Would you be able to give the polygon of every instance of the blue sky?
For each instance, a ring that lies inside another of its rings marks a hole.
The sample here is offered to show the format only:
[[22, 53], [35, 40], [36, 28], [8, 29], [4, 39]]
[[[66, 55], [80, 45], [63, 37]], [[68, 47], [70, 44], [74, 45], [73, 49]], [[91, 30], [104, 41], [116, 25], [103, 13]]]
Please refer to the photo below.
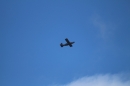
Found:
[[[126, 86], [130, 85], [130, 78], [128, 77], [130, 74], [130, 37], [129, 33], [130, 33], [130, 0], [67, 0], [6, 0], [1, 0], [0, 3], [0, 39], [1, 39], [0, 46], [0, 86], [56, 86], [60, 85], [71, 86], [85, 86], [94, 85], [93, 82], [100, 83], [98, 86], [102, 86], [101, 84], [104, 83], [103, 86], [109, 86], [113, 86], [113, 84], [120, 86]], [[68, 47], [60, 48], [60, 42], [65, 43], [65, 38], [67, 38], [71, 41], [76, 41], [72, 48]], [[126, 81], [122, 81], [122, 77], [126, 77]], [[113, 81], [108, 81], [111, 79]]]

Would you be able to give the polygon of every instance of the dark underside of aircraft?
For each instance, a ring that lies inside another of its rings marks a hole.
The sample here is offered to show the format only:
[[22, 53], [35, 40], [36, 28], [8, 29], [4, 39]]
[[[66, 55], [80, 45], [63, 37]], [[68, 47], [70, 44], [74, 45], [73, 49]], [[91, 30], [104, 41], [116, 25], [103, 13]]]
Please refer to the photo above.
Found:
[[67, 38], [65, 39], [66, 43], [64, 44], [61, 43], [60, 45], [61, 47], [65, 46], [69, 46], [72, 47], [72, 44], [76, 43], [74, 42], [70, 42]]

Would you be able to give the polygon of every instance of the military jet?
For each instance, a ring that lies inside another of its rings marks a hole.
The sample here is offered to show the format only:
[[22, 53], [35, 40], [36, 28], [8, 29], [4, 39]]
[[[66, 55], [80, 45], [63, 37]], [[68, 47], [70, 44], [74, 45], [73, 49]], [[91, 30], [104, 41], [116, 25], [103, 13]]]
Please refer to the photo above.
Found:
[[65, 41], [68, 43], [62, 44], [61, 42], [60, 46], [62, 46], [60, 47], [67, 46], [69, 45], [71, 48], [72, 46], [72, 44], [76, 42], [70, 42], [66, 37]]

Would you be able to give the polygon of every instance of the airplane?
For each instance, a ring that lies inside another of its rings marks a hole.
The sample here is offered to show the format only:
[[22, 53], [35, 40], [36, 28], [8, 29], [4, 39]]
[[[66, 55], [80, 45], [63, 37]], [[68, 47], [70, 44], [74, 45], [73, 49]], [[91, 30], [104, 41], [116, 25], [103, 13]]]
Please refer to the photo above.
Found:
[[68, 43], [62, 44], [61, 42], [60, 46], [62, 46], [60, 47], [67, 46], [69, 45], [71, 48], [72, 46], [72, 44], [76, 42], [70, 42], [66, 37], [65, 41]]

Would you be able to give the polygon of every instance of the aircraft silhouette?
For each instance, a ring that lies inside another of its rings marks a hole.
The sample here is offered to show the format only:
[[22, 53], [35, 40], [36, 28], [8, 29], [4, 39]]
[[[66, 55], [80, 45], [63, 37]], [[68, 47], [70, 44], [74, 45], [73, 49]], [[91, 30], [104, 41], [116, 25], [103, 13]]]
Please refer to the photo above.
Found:
[[69, 45], [71, 48], [72, 46], [72, 44], [76, 42], [70, 42], [66, 37], [65, 41], [68, 43], [62, 44], [61, 42], [60, 46], [62, 46], [60, 47], [67, 46]]

